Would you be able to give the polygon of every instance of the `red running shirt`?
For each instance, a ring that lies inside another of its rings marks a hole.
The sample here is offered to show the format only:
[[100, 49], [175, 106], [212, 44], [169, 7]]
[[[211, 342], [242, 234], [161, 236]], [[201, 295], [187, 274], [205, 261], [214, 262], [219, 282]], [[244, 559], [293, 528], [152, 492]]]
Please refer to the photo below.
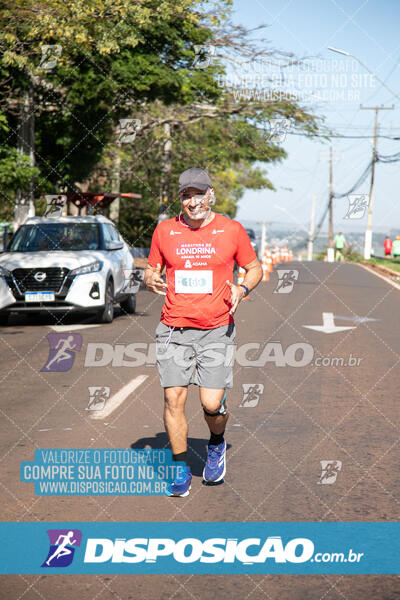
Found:
[[150, 266], [155, 267], [159, 264], [166, 267], [167, 283], [168, 287], [164, 306], [161, 315], [161, 321], [168, 326], [212, 329], [233, 322], [233, 317], [229, 315], [231, 291], [225, 280], [233, 281], [233, 270], [235, 260], [241, 268], [257, 258], [246, 231], [240, 223], [216, 213], [214, 219], [204, 227], [192, 229], [177, 217], [163, 221], [156, 228], [153, 235], [148, 262]]
[[386, 254], [391, 254], [392, 250], [392, 240], [388, 238], [384, 240], [384, 249]]

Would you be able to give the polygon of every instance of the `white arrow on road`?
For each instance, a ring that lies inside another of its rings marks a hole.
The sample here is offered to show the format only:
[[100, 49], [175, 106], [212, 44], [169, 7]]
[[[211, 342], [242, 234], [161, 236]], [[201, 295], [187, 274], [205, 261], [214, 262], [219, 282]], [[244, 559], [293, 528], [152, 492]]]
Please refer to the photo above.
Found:
[[334, 333], [351, 329], [356, 328], [351, 326], [336, 326], [334, 322], [334, 317], [333, 313], [322, 313], [323, 325], [315, 326], [303, 325], [303, 327], [322, 332], [327, 334]]

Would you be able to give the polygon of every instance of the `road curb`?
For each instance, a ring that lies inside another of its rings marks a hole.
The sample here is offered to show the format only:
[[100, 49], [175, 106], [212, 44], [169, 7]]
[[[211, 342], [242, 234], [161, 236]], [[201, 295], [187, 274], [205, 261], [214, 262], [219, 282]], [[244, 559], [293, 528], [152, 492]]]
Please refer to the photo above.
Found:
[[392, 276], [400, 278], [400, 273], [387, 268], [380, 265], [376, 265], [371, 263], [366, 263], [365, 261], [361, 261], [358, 263], [354, 263], [360, 266], [382, 279], [394, 287], [400, 290], [400, 283], [397, 283], [390, 278], [394, 277]]

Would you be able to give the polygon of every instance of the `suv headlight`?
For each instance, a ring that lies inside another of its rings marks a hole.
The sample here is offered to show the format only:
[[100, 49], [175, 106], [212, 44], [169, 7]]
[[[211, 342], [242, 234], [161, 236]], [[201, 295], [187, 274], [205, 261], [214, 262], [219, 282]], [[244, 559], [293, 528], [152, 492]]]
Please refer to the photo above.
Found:
[[11, 272], [3, 267], [0, 266], [0, 277], [7, 277], [11, 276]]
[[77, 268], [70, 271], [70, 275], [76, 275], [92, 273], [97, 272], [101, 270], [103, 266], [103, 262], [99, 261], [97, 261]]

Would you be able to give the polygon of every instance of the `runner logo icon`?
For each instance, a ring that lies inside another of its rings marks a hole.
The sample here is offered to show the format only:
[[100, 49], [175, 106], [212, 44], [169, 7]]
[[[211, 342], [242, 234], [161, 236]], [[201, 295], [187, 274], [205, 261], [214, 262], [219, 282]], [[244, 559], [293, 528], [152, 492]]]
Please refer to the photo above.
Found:
[[86, 410], [90, 410], [92, 411], [99, 410], [103, 410], [105, 406], [106, 402], [110, 396], [110, 387], [106, 386], [88, 386], [89, 396], [89, 401]]
[[45, 568], [52, 567], [56, 568], [69, 566], [72, 562], [74, 557], [75, 548], [80, 546], [82, 538], [82, 534], [80, 530], [56, 529], [51, 529], [46, 531], [49, 537], [50, 545], [47, 557], [41, 566]]
[[48, 358], [45, 365], [41, 370], [43, 372], [64, 372], [68, 371], [72, 368], [75, 358], [75, 352], [81, 350], [82, 344], [82, 338], [80, 334], [73, 334], [69, 333], [65, 334], [55, 333], [51, 333], [46, 336], [50, 346]]
[[347, 196], [349, 203], [347, 214], [342, 218], [347, 219], [362, 219], [369, 205], [369, 194], [350, 194]]
[[329, 460], [331, 461], [324, 460], [320, 460], [321, 468], [321, 474], [319, 479], [317, 483], [320, 484], [331, 484], [335, 483], [337, 478], [338, 474], [342, 467], [342, 462], [338, 460]]
[[294, 284], [298, 279], [299, 274], [298, 270], [294, 270], [278, 269], [277, 272], [279, 280], [277, 285], [273, 293], [290, 293], [293, 289]]
[[264, 389], [264, 384], [255, 384], [252, 383], [248, 384], [242, 384], [243, 392], [243, 398], [238, 407], [255, 407], [258, 405], [260, 397], [263, 393]]

